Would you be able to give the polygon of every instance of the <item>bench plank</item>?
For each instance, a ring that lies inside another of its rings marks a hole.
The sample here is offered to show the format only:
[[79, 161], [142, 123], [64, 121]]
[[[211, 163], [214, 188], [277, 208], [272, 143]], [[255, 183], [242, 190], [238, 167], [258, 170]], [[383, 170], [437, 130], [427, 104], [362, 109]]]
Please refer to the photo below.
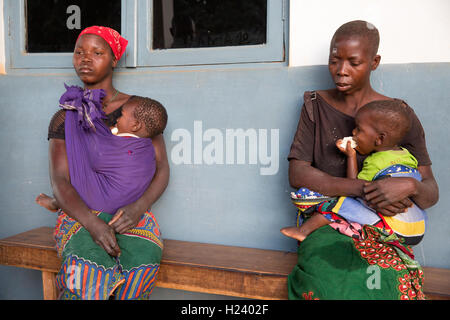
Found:
[[236, 272], [224, 270], [203, 268], [178, 265], [167, 266], [162, 264], [161, 268], [156, 284], [159, 287], [206, 293], [256, 299], [278, 300], [287, 299], [287, 278], [280, 276], [270, 276], [252, 273], [242, 272]]
[[41, 227], [0, 240], [0, 264], [20, 267], [38, 270], [42, 271], [57, 272], [61, 264], [61, 260], [57, 257], [55, 245], [52, 234], [53, 229], [49, 227]]
[[[167, 288], [256, 299], [287, 299], [287, 276], [291, 271], [297, 260], [297, 253], [279, 251], [173, 240], [164, 240], [164, 247], [160, 270], [156, 282], [156, 286]], [[43, 272], [44, 299], [56, 299], [55, 276], [59, 269], [61, 262], [57, 256], [51, 227], [41, 227], [0, 240], [0, 264], [39, 270]], [[424, 267], [425, 281], [425, 292], [428, 297], [434, 299], [450, 299], [450, 270], [437, 268]]]
[[191, 266], [201, 266], [201, 267], [248, 272], [274, 275], [287, 276], [291, 271], [296, 262], [297, 258], [296, 253], [271, 250], [259, 249], [211, 244], [173, 240], [164, 240], [164, 248], [162, 260], [167, 264], [173, 264]]
[[428, 295], [431, 299], [432, 294], [436, 299], [439, 298], [446, 299], [450, 299], [450, 269], [428, 267], [424, 267], [424, 290], [430, 293]]

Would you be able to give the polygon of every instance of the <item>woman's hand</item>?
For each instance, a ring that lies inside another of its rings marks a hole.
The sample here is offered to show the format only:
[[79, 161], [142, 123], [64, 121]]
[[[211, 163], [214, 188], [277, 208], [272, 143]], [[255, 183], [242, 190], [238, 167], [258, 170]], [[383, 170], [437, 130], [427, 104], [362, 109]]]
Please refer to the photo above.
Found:
[[370, 182], [366, 182], [363, 189], [365, 194], [364, 198], [373, 209], [386, 216], [392, 216], [404, 212], [414, 204], [409, 198], [415, 192], [415, 179], [411, 178], [386, 178]]
[[136, 227], [142, 216], [146, 211], [146, 210], [139, 207], [135, 202], [131, 204], [118, 209], [113, 218], [108, 224], [115, 232], [122, 234]]
[[90, 234], [94, 242], [104, 249], [108, 254], [115, 257], [120, 256], [121, 252], [116, 240], [115, 233], [112, 227], [111, 227], [102, 220], [97, 218], [92, 221], [86, 228], [86, 229]]

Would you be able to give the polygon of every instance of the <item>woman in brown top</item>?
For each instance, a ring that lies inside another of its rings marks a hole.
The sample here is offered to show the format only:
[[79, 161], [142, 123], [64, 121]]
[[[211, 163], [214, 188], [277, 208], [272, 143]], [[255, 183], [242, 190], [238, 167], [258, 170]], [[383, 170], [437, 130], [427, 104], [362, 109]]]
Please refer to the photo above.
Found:
[[[336, 32], [331, 41], [329, 59], [329, 70], [336, 87], [332, 89], [305, 93], [303, 106], [298, 126], [289, 155], [289, 177], [290, 185], [295, 188], [304, 187], [328, 196], [352, 196], [364, 198], [378, 212], [384, 215], [391, 216], [404, 211], [414, 202], [423, 209], [429, 208], [438, 201], [438, 187], [432, 172], [430, 159], [427, 152], [423, 128], [413, 110], [404, 103], [412, 119], [412, 127], [401, 145], [408, 149], [418, 160], [418, 169], [423, 178], [421, 182], [411, 178], [383, 179], [371, 182], [346, 178], [346, 158], [336, 147], [336, 140], [350, 135], [355, 125], [354, 117], [359, 108], [373, 100], [392, 100], [371, 88], [370, 75], [378, 66], [381, 58], [377, 53], [379, 41], [378, 30], [372, 25], [364, 21], [352, 21], [341, 26]], [[398, 292], [398, 284], [391, 280], [398, 275], [381, 274], [381, 290], [371, 290], [365, 281], [368, 279], [367, 266], [376, 262], [380, 255], [370, 260], [363, 254], [357, 241], [340, 234], [326, 225], [314, 232], [301, 243], [298, 250], [298, 262], [288, 279], [289, 295], [290, 299], [309, 298], [334, 299], [390, 299], [405, 298], [404, 292]], [[406, 294], [410, 297], [423, 297], [421, 290], [416, 284], [414, 292]], [[421, 279], [417, 270], [417, 276], [411, 277], [410, 281], [416, 283]], [[357, 162], [361, 165], [364, 158], [360, 155]], [[379, 244], [380, 239], [376, 237], [373, 241]], [[383, 248], [390, 252], [393, 248]], [[387, 272], [391, 269], [382, 267]]]

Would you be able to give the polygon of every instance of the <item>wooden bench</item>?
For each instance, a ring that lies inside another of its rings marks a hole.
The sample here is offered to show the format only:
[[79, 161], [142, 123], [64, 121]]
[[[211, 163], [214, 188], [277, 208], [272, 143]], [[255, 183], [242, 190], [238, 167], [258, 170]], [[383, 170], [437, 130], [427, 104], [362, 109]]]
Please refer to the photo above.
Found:
[[[164, 240], [164, 248], [161, 266], [156, 285], [160, 287], [190, 291], [256, 299], [273, 299], [278, 300], [287, 299], [287, 276], [291, 271], [297, 260], [296, 253], [271, 250], [257, 249], [171, 240]], [[43, 291], [44, 299], [57, 299], [57, 292], [55, 284], [55, 276], [59, 269], [61, 262], [56, 253], [54, 241], [52, 235], [52, 227], [42, 227], [0, 240], [0, 264], [38, 270], [42, 271]], [[425, 267], [425, 292], [430, 299], [450, 299], [450, 270]]]

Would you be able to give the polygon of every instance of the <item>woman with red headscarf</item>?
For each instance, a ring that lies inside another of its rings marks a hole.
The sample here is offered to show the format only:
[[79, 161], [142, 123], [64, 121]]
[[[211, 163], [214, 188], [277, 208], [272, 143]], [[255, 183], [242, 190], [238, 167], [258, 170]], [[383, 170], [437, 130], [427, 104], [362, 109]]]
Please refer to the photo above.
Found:
[[[55, 232], [58, 251], [63, 261], [56, 283], [62, 292], [61, 299], [141, 299], [149, 297], [157, 274], [162, 253], [162, 244], [158, 225], [153, 215], [149, 210], [167, 187], [169, 176], [169, 168], [164, 139], [162, 133], [151, 140], [152, 152], [148, 153], [149, 175], [154, 174], [150, 182], [132, 198], [127, 198], [134, 184], [133, 178], [119, 180], [95, 181], [101, 190], [93, 190], [85, 187], [90, 181], [83, 180], [82, 163], [92, 164], [94, 172], [104, 168], [109, 171], [114, 164], [116, 148], [129, 156], [137, 156], [139, 148], [118, 142], [121, 137], [113, 136], [109, 128], [121, 114], [121, 107], [131, 97], [115, 88], [112, 81], [114, 69], [125, 51], [128, 41], [112, 28], [93, 26], [82, 31], [76, 42], [73, 57], [73, 66], [85, 88], [69, 87], [60, 100], [61, 109], [53, 116], [49, 128], [50, 178], [55, 198], [60, 207]], [[122, 197], [132, 202], [123, 204], [123, 199], [98, 196], [100, 191], [112, 195], [118, 187], [125, 188]], [[112, 174], [106, 173], [104, 179], [112, 178]], [[109, 147], [112, 140], [116, 143], [114, 148]]]

